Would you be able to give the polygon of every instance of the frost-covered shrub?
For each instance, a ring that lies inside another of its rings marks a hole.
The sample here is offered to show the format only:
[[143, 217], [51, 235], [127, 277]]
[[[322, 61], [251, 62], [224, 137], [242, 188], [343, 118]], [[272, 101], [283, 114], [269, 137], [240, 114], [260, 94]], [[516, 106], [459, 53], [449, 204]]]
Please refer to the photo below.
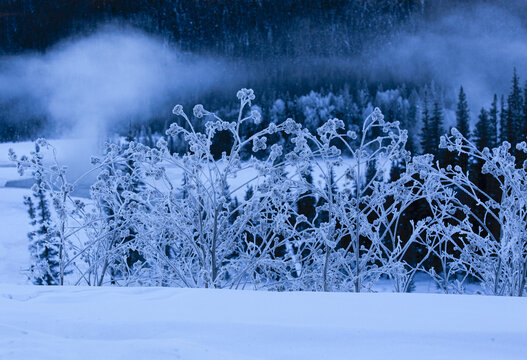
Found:
[[[238, 94], [240, 108], [237, 119], [228, 123], [198, 104], [193, 109], [194, 118], [205, 122], [204, 132], [196, 131], [191, 120], [180, 105], [176, 106], [172, 112], [184, 122], [172, 124], [167, 134], [171, 136], [183, 135], [190, 151], [184, 155], [170, 154], [165, 141], [160, 140], [155, 148], [136, 145], [130, 147], [128, 156], [134, 160], [130, 175], [104, 170], [92, 190], [92, 195], [102, 207], [109, 206], [124, 219], [112, 226], [121, 230], [121, 239], [123, 229], [134, 228], [133, 242], [110, 242], [111, 254], [115, 257], [120, 244], [139, 252], [144, 261], [134, 269], [126, 272], [126, 283], [134, 282], [195, 287], [241, 287], [248, 283], [255, 286], [275, 286], [277, 282], [285, 279], [284, 256], [279, 256], [280, 248], [285, 248], [286, 238], [277, 219], [287, 211], [285, 172], [280, 145], [267, 143], [267, 136], [283, 131], [286, 123], [272, 124], [250, 136], [242, 137], [242, 127], [250, 123], [260, 123], [261, 115], [255, 108], [249, 109], [254, 96], [252, 90], [242, 89]], [[220, 159], [215, 159], [211, 150], [213, 136], [220, 131], [228, 131], [234, 140], [230, 150], [223, 153]], [[125, 182], [120, 186], [126, 190], [128, 184], [139, 179], [146, 185], [136, 191], [124, 191], [118, 198], [115, 193], [119, 182]], [[265, 151], [269, 145], [271, 149], [265, 157], [241, 161], [242, 150], [256, 153]], [[110, 149], [103, 161], [113, 165], [126, 163], [125, 158], [116, 156]], [[238, 182], [233, 189], [228, 182], [232, 179], [242, 179], [244, 171], [251, 177]], [[252, 197], [243, 200], [239, 194], [252, 187]], [[174, 169], [182, 176], [175, 180], [167, 169]]]
[[[519, 165], [510, 150], [510, 144], [506, 142], [491, 150], [487, 148], [480, 150], [454, 128], [451, 135], [442, 137], [440, 146], [459, 154], [463, 154], [482, 163], [482, 175], [490, 175], [498, 186], [494, 197], [484, 192], [473, 183], [469, 174], [463, 172], [459, 166], [449, 167], [436, 171], [445, 186], [453, 187], [471, 201], [472, 207], [460, 201], [453, 202], [453, 206], [463, 215], [457, 225], [456, 231], [461, 234], [462, 243], [459, 247], [459, 255], [455, 259], [465, 271], [480, 281], [485, 292], [496, 295], [513, 295], [522, 296], [526, 286], [527, 272], [527, 161]], [[527, 152], [526, 143], [521, 143], [516, 146], [518, 151]], [[497, 227], [491, 227], [493, 222]]]
[[[57, 250], [58, 268], [57, 283], [63, 284], [66, 273], [73, 272], [73, 283], [198, 287], [271, 289], [276, 290], [359, 291], [372, 290], [381, 278], [391, 279], [395, 291], [409, 291], [416, 272], [426, 272], [444, 293], [464, 291], [465, 280], [470, 277], [479, 281], [488, 294], [523, 295], [527, 273], [526, 217], [527, 165], [518, 166], [507, 142], [495, 149], [481, 151], [455, 130], [441, 141], [441, 146], [481, 162], [482, 172], [495, 180], [500, 190], [487, 195], [472, 182], [473, 177], [458, 166], [441, 168], [432, 155], [412, 156], [405, 148], [408, 133], [396, 122], [387, 122], [378, 108], [367, 116], [360, 129], [346, 129], [343, 121], [332, 117], [314, 130], [290, 119], [280, 122], [263, 122], [252, 90], [243, 89], [238, 92], [240, 107], [234, 119], [226, 121], [199, 104], [194, 107], [190, 117], [179, 104], [173, 110], [176, 120], [167, 131], [168, 137], [183, 139], [186, 153], [174, 153], [162, 137], [154, 147], [132, 142], [120, 145], [108, 144], [103, 156], [92, 158], [97, 179], [91, 188], [91, 199], [86, 205], [71, 197], [76, 181], [67, 181], [65, 169], [57, 164], [53, 148], [42, 139], [37, 146], [51, 150], [51, 164], [38, 152], [19, 159], [11, 154], [21, 171], [30, 170], [41, 188], [47, 192], [53, 209], [49, 226], [53, 235], [46, 241]], [[214, 147], [215, 134], [228, 133], [230, 140], [219, 157]], [[527, 145], [521, 143], [517, 151], [527, 151]], [[276, 115], [285, 111], [277, 102]]]
[[86, 220], [89, 248], [83, 256], [89, 265], [89, 273], [97, 284], [102, 285], [105, 280], [105, 274], [110, 274], [106, 279], [115, 282], [122, 278], [128, 279], [142, 267], [146, 265], [138, 247], [136, 236], [138, 231], [135, 219], [138, 213], [143, 213], [149, 211], [143, 199], [145, 185], [143, 181], [145, 174], [141, 166], [142, 160], [141, 153], [147, 148], [141, 144], [130, 142], [122, 145], [114, 144], [107, 144], [106, 151], [104, 158], [92, 158], [92, 162], [96, 164], [103, 164], [95, 182], [91, 187], [91, 197], [93, 201], [92, 211], [86, 216]]
[[[396, 181], [387, 184], [385, 179], [393, 161], [409, 162], [410, 156], [404, 149], [407, 133], [399, 128], [399, 124], [386, 122], [377, 108], [364, 122], [360, 133], [344, 129], [344, 123], [338, 119], [331, 119], [317, 129], [316, 135], [290, 120], [287, 128], [293, 135], [294, 150], [286, 156], [288, 163], [294, 170], [296, 176], [290, 181], [295, 181], [300, 189], [315, 195], [318, 200], [315, 217], [310, 221], [300, 217], [304, 224], [294, 244], [298, 254], [309, 254], [302, 262], [302, 275], [309, 278], [310, 287], [323, 290], [351, 290], [358, 291], [371, 288], [383, 273], [400, 280], [402, 275], [408, 282], [415, 273], [404, 260], [406, 252], [416, 239], [401, 239], [397, 232], [398, 221], [405, 210], [418, 199], [422, 198], [421, 183], [415, 180], [416, 167], [408, 166]], [[311, 168], [315, 169], [320, 181], [308, 182], [305, 175]], [[344, 158], [337, 146], [345, 148], [351, 156]], [[404, 291], [408, 285], [396, 285], [397, 290]], [[416, 228], [416, 234], [422, 233], [422, 224]]]

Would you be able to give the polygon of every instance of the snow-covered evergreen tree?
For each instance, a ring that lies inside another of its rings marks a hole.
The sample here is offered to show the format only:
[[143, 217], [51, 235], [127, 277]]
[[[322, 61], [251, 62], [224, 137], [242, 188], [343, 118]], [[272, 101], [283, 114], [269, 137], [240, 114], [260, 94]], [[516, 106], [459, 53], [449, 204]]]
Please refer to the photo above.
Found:
[[57, 234], [54, 228], [55, 224], [51, 217], [52, 216], [49, 205], [49, 201], [46, 186], [42, 179], [43, 174], [37, 169], [42, 167], [42, 156], [40, 152], [40, 145], [36, 143], [33, 159], [37, 168], [33, 173], [35, 183], [32, 188], [32, 196], [24, 196], [24, 202], [28, 208], [28, 213], [33, 230], [28, 233], [29, 245], [29, 250], [32, 262], [30, 266], [29, 276], [32, 282], [37, 285], [55, 285], [59, 284], [59, 272], [58, 243]]

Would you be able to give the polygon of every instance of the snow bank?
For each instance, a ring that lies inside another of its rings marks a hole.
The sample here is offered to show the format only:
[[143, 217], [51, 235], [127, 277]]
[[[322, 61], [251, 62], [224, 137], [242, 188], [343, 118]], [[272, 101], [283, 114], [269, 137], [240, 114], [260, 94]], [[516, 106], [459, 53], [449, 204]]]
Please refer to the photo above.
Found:
[[152, 288], [130, 288], [42, 287], [3, 285], [0, 289], [0, 358], [7, 359], [301, 359], [525, 359], [527, 352], [527, 299], [522, 298], [417, 294], [391, 294], [313, 293], [309, 292], [281, 293], [196, 289]]

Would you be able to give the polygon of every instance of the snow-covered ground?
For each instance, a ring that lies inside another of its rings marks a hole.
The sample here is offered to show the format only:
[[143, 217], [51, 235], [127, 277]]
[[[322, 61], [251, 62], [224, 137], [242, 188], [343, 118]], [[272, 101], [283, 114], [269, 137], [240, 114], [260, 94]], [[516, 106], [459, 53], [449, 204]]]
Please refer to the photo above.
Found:
[[23, 273], [24, 269], [28, 269], [29, 265], [29, 258], [27, 233], [31, 230], [27, 213], [26, 207], [23, 202], [23, 197], [31, 192], [27, 189], [5, 188], [0, 187], [0, 284], [26, 284], [27, 278]]
[[2, 286], [0, 290], [0, 359], [212, 359], [216, 360], [257, 359], [437, 359], [510, 359], [525, 359], [527, 355], [527, 299], [521, 298], [419, 294], [391, 294], [315, 293], [307, 292], [285, 293], [195, 289], [155, 288], [106, 288]]

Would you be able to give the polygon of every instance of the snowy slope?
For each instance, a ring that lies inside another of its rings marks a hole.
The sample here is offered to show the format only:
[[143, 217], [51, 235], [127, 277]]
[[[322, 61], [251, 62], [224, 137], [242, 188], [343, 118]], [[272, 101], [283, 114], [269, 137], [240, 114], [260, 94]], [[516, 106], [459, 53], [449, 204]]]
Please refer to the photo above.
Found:
[[419, 294], [283, 293], [197, 289], [151, 288], [98, 288], [7, 286], [0, 286], [0, 359], [7, 359], [315, 359], [527, 359], [527, 298], [518, 298]]

